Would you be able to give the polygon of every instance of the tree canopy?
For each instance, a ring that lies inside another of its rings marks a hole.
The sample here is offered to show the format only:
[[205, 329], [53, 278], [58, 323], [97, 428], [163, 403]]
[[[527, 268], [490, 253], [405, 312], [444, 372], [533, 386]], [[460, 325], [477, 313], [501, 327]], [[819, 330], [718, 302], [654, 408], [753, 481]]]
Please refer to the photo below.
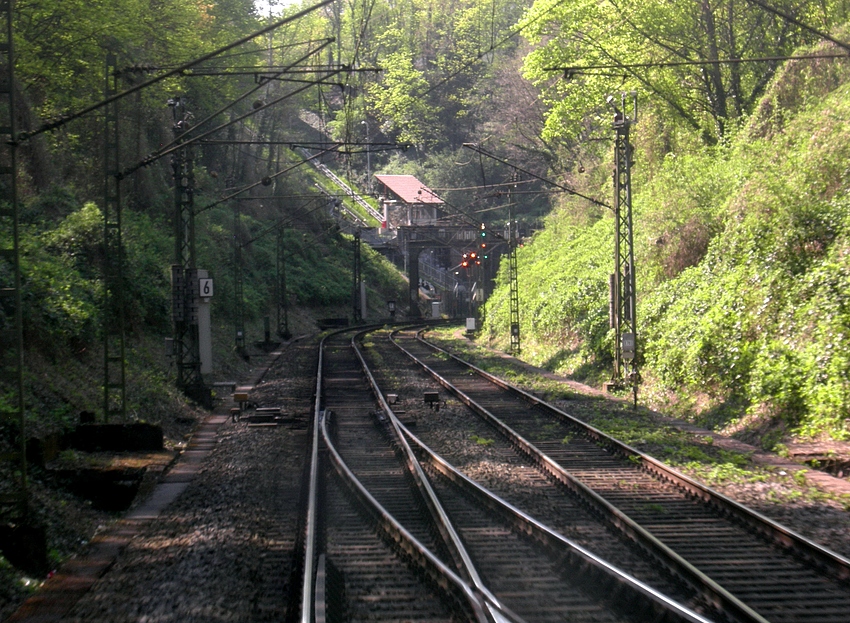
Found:
[[[699, 132], [707, 144], [722, 139], [744, 117], [752, 111], [779, 66], [799, 45], [814, 40], [813, 34], [747, 0], [603, 0], [537, 0], [523, 19], [524, 32], [537, 47], [526, 59], [525, 75], [542, 88], [550, 110], [543, 135], [550, 137], [577, 136], [590, 112], [599, 108], [605, 95], [613, 91], [637, 89], [691, 131]], [[845, 16], [844, 3], [797, 3], [785, 1], [773, 4], [801, 20], [829, 29]]]

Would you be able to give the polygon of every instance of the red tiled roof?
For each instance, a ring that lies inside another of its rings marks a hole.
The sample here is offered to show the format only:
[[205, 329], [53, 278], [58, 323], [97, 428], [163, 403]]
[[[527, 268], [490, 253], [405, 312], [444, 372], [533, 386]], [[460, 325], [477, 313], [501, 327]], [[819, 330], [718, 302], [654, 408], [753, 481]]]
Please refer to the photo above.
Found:
[[444, 204], [443, 200], [412, 175], [375, 175], [374, 177], [402, 200], [407, 203], [434, 204]]

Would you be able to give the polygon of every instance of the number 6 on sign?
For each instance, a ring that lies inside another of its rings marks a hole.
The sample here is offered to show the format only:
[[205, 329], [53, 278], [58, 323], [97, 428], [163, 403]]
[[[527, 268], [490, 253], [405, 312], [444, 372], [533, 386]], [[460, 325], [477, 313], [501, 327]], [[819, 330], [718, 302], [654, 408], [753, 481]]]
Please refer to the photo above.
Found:
[[213, 279], [209, 278], [205, 278], [203, 279], [199, 279], [199, 292], [201, 297], [205, 298], [209, 298], [213, 296]]

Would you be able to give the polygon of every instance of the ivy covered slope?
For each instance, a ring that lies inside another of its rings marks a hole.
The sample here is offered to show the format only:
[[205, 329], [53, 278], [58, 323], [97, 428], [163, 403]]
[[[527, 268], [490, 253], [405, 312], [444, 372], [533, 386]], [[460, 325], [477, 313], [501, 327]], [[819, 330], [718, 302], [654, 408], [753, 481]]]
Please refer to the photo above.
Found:
[[[644, 355], [642, 396], [648, 402], [770, 447], [788, 437], [850, 439], [850, 310], [850, 132], [845, 121], [850, 113], [850, 72], [842, 61], [792, 63], [779, 72], [756, 111], [728, 141], [718, 146], [687, 149], [665, 154], [659, 163], [641, 166], [641, 140], [652, 141], [638, 129], [634, 137], [637, 159], [633, 180], [639, 299], [638, 324]], [[613, 344], [607, 317], [607, 276], [613, 265], [613, 223], [610, 213], [592, 223], [577, 224], [574, 206], [565, 206], [550, 215], [545, 229], [518, 251], [523, 356], [539, 364], [598, 382], [609, 374]], [[497, 291], [488, 305], [488, 334], [507, 341], [508, 291], [504, 266]]]

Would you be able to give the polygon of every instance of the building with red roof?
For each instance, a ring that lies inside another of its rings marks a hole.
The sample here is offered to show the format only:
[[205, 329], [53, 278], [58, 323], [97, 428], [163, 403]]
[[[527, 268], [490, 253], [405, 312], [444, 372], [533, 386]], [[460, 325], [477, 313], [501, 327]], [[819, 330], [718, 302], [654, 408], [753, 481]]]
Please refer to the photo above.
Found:
[[436, 225], [438, 220], [441, 216], [440, 206], [444, 204], [443, 200], [414, 176], [410, 175], [374, 175], [375, 179], [379, 182], [378, 192], [384, 215], [384, 221], [391, 228], [414, 225]]

